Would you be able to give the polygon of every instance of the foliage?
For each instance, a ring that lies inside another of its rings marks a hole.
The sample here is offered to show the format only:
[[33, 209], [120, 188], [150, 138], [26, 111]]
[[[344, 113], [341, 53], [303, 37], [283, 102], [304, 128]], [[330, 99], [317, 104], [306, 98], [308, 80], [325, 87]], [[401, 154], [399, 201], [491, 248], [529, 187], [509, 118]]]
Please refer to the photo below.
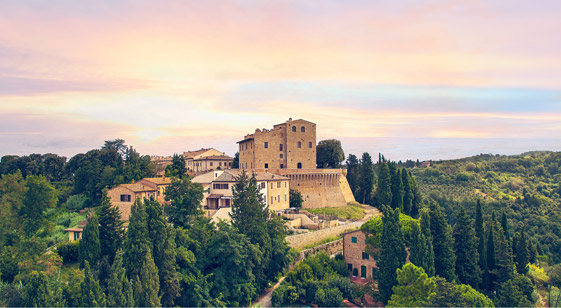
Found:
[[301, 208], [302, 206], [303, 200], [302, 195], [299, 190], [290, 189], [289, 194], [290, 205], [288, 205], [292, 208]]
[[110, 307], [134, 307], [134, 302], [132, 284], [126, 276], [126, 271], [123, 265], [123, 250], [118, 250], [114, 259], [114, 261], [111, 267], [111, 274], [108, 282], [107, 293], [107, 305]]
[[167, 209], [167, 214], [171, 222], [177, 227], [188, 228], [193, 219], [198, 216], [202, 215], [201, 202], [203, 195], [203, 189], [201, 184], [197, 183], [191, 182], [189, 178], [185, 178], [183, 179], [172, 179], [171, 184], [166, 187], [165, 192], [165, 200], [170, 201], [170, 205]]
[[31, 175], [26, 177], [25, 182], [26, 189], [21, 207], [19, 210], [19, 214], [23, 221], [24, 230], [27, 236], [31, 236], [41, 228], [45, 227], [47, 224], [46, 212], [48, 208], [53, 208], [56, 204], [56, 198], [54, 189], [46, 179], [44, 176], [39, 176]]
[[454, 226], [453, 230], [454, 242], [454, 252], [456, 257], [455, 272], [460, 283], [469, 285], [474, 288], [478, 288], [481, 280], [481, 272], [478, 264], [479, 258], [477, 251], [477, 243], [474, 229], [473, 229], [471, 220], [467, 215], [464, 208], [460, 206], [457, 216], [457, 222]]
[[57, 245], [57, 252], [62, 258], [64, 263], [66, 264], [73, 263], [79, 261], [79, 241], [66, 241]]
[[[381, 236], [383, 228], [383, 219], [380, 215], [372, 218], [365, 223], [361, 226], [361, 230], [366, 231], [370, 234], [374, 235], [370, 241], [374, 241], [372, 243], [373, 247], [380, 247], [381, 241]], [[399, 213], [399, 223], [401, 227], [401, 232], [403, 235], [405, 241], [408, 242], [411, 237], [413, 226], [415, 224], [419, 225], [419, 220], [411, 217], [405, 214]]]
[[355, 199], [361, 200], [358, 193], [359, 181], [360, 172], [358, 159], [355, 155], [351, 154], [349, 154], [347, 159], [346, 162], [347, 173], [346, 177], [350, 188], [354, 195]]
[[325, 140], [319, 141], [316, 148], [317, 160], [317, 168], [340, 168], [341, 163], [345, 158], [342, 146], [340, 141], [335, 139]]
[[449, 281], [454, 281], [455, 277], [455, 267], [456, 257], [453, 250], [454, 244], [454, 239], [452, 235], [452, 230], [449, 224], [447, 223], [445, 215], [441, 210], [439, 205], [433, 200], [429, 200], [430, 220], [430, 226], [433, 242], [434, 256], [435, 274]]
[[84, 279], [81, 285], [80, 307], [104, 307], [106, 304], [106, 298], [100, 286], [98, 281], [94, 278], [91, 272], [90, 266], [88, 261], [84, 261]]
[[168, 177], [173, 177], [179, 179], [184, 179], [187, 177], [186, 172], [187, 172], [185, 159], [182, 155], [174, 154], [172, 157], [172, 164], [168, 165], [165, 170], [165, 176]]
[[387, 306], [390, 307], [422, 307], [427, 306], [429, 298], [434, 292], [436, 287], [434, 279], [428, 279], [428, 277], [424, 270], [420, 267], [415, 266], [413, 263], [406, 263], [401, 269], [397, 269], [397, 279], [398, 285], [393, 287], [393, 292]]
[[87, 205], [87, 197], [83, 194], [75, 194], [77, 195], [73, 195], [68, 198], [65, 204], [66, 209], [70, 210], [77, 211], [84, 209]]
[[393, 286], [397, 285], [396, 270], [400, 268], [405, 264], [407, 255], [406, 249], [404, 244], [404, 240], [399, 221], [399, 209], [393, 209], [386, 207], [384, 210], [384, 216], [382, 217], [383, 225], [381, 236], [380, 253], [380, 257], [377, 265], [380, 270], [379, 287], [381, 298], [384, 304], [387, 304], [391, 296]]
[[320, 214], [337, 217], [338, 218], [342, 218], [354, 220], [359, 220], [363, 218], [365, 214], [365, 210], [359, 205], [346, 205], [348, 206], [337, 207], [319, 208], [315, 208], [305, 209], [309, 212], [315, 214]]
[[534, 287], [528, 278], [522, 275], [518, 275], [501, 284], [497, 292], [497, 295], [495, 300], [496, 306], [503, 307], [529, 307], [534, 306], [535, 300], [533, 297]]
[[89, 219], [87, 224], [83, 231], [82, 237], [79, 243], [79, 255], [80, 267], [83, 268], [86, 261], [91, 264], [96, 265], [101, 258], [101, 248], [99, 234], [99, 226], [97, 217], [94, 215]]
[[364, 152], [360, 161], [360, 165], [359, 172], [360, 170], [358, 189], [358, 200], [363, 204], [373, 204], [372, 199], [372, 193], [374, 186], [374, 182], [375, 178], [374, 169], [373, 163], [370, 155], [366, 152]]
[[121, 214], [118, 207], [112, 205], [107, 195], [107, 190], [102, 191], [101, 205], [98, 212], [99, 218], [99, 238], [101, 249], [101, 256], [108, 258], [109, 263], [112, 263], [116, 252], [121, 246], [124, 234], [123, 231], [123, 223], [121, 220]]

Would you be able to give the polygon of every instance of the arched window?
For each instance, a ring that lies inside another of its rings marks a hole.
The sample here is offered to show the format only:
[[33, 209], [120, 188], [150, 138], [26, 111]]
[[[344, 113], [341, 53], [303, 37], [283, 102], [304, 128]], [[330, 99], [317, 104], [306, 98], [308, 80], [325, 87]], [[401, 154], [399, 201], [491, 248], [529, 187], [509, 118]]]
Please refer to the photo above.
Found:
[[292, 132], [296, 132], [296, 127], [294, 126], [292, 126]]
[[305, 128], [303, 125], [301, 128], [301, 132], [305, 132]]
[[299, 162], [297, 165], [297, 167], [298, 169], [302, 169], [302, 163]]

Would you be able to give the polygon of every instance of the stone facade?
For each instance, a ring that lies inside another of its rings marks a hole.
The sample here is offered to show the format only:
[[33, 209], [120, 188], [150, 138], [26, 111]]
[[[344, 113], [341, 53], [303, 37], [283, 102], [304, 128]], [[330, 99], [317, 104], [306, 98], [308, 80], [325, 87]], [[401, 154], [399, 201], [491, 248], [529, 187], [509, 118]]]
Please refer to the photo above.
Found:
[[378, 270], [376, 263], [373, 257], [366, 253], [366, 234], [360, 230], [357, 230], [349, 232], [343, 234], [343, 253], [347, 267], [347, 268], [353, 277], [359, 277], [365, 279], [373, 279], [373, 277]]
[[332, 237], [338, 236], [347, 231], [357, 228], [357, 225], [353, 223], [350, 224], [342, 225], [336, 227], [323, 229], [306, 233], [288, 236], [286, 238], [287, 241], [292, 248], [301, 249], [306, 246], [319, 242], [327, 238]]
[[243, 140], [239, 141], [239, 157], [240, 169], [273, 173], [290, 178], [290, 188], [300, 191], [303, 197], [303, 208], [335, 207], [344, 206], [355, 200], [346, 179], [346, 170], [338, 169], [316, 169], [316, 124], [305, 120], [295, 120], [289, 119], [286, 123], [276, 124], [272, 130], [258, 129], [252, 134], [246, 135]]
[[188, 151], [183, 153], [182, 156], [184, 157], [187, 171], [197, 173], [197, 174], [220, 168], [221, 170], [227, 169], [231, 169], [233, 158], [228, 156], [221, 152], [213, 148], [209, 148], [205, 149], [203, 148], [196, 151]]
[[109, 190], [108, 190], [107, 194], [110, 199], [112, 205], [118, 207], [121, 213], [122, 220], [128, 221], [131, 213], [131, 208], [136, 199], [144, 200], [144, 198], [157, 197], [158, 189], [147, 186], [140, 183], [135, 183], [131, 184], [122, 184]]

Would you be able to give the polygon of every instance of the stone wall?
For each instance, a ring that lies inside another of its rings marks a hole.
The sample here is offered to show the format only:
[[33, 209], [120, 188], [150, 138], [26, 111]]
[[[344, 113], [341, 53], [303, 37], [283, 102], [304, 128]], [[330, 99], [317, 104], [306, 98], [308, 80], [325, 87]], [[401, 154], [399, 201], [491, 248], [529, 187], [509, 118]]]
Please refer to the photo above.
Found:
[[332, 237], [338, 236], [343, 233], [357, 228], [358, 224], [352, 223], [344, 225], [332, 228], [328, 228], [306, 233], [295, 235], [287, 236], [286, 239], [290, 246], [291, 247], [297, 249], [301, 249], [308, 245], [310, 245], [321, 241], [327, 238]]
[[299, 260], [302, 260], [307, 257], [310, 256], [314, 255], [321, 251], [325, 251], [326, 252], [330, 255], [332, 255], [343, 251], [343, 239], [339, 239], [334, 241], [323, 244], [309, 249], [303, 250], [301, 251], [299, 256]]

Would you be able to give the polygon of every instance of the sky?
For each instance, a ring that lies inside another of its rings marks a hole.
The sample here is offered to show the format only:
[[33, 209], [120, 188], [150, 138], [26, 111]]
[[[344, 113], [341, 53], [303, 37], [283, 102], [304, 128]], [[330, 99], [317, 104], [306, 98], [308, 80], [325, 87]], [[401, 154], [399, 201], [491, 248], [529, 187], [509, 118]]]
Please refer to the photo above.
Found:
[[0, 156], [52, 152], [68, 157], [102, 146], [104, 141], [120, 138], [143, 154], [167, 155], [211, 146], [233, 156], [237, 142], [257, 128], [270, 128], [291, 118], [301, 118], [317, 123], [317, 140], [340, 139], [346, 154], [382, 153], [392, 160], [458, 158], [482, 153], [515, 154], [533, 150], [561, 150], [561, 1], [476, 0], [342, 1], [235, 1], [51, 0], [2, 0], [0, 4]]

